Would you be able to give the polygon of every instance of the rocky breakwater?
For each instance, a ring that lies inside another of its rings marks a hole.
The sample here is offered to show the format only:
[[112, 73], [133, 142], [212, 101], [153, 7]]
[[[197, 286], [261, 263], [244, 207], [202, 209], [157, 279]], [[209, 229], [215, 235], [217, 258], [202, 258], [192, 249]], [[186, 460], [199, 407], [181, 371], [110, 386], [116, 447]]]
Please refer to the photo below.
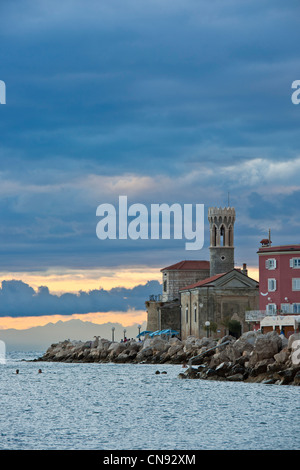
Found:
[[153, 337], [141, 342], [133, 340], [125, 342], [112, 342], [106, 339], [101, 338], [97, 338], [93, 341], [84, 342], [67, 340], [57, 343], [51, 345], [43, 356], [37, 359], [37, 361], [70, 362], [99, 362], [106, 363], [110, 362], [119, 363], [136, 363], [159, 364], [169, 363], [178, 364], [185, 362], [195, 355], [201, 347], [209, 343], [206, 339], [202, 340], [197, 340], [193, 337], [184, 342], [175, 337], [168, 340], [164, 340], [159, 337]]
[[149, 338], [142, 342], [133, 340], [125, 342], [114, 342], [98, 337], [91, 341], [84, 342], [68, 340], [50, 345], [46, 353], [36, 361], [70, 362], [129, 363], [158, 364], [179, 364], [186, 365], [187, 369], [178, 375], [181, 379], [196, 379], [259, 382], [271, 384], [279, 384], [300, 385], [300, 334], [294, 334], [288, 340], [275, 332], [268, 333], [264, 335], [258, 332], [247, 332], [237, 340], [231, 336], [226, 336], [218, 340], [189, 336], [184, 342], [175, 337], [165, 341], [159, 337]]
[[[191, 360], [189, 366], [185, 372], [179, 374], [180, 378], [200, 379], [226, 381], [234, 381], [258, 383], [282, 385], [300, 385], [300, 334], [294, 334], [288, 339], [274, 331], [266, 334], [262, 334], [258, 332], [248, 332], [244, 334], [237, 340], [229, 336], [223, 338], [216, 343], [216, 348], [203, 353]], [[198, 367], [192, 366], [196, 362]]]

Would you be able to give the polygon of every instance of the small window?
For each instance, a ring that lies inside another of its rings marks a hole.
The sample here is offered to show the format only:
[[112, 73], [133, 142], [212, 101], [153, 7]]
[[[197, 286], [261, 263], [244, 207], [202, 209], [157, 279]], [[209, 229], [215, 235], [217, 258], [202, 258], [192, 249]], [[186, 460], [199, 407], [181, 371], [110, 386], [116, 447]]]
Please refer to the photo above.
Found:
[[188, 323], [188, 307], [186, 307], [186, 323]]
[[300, 258], [293, 258], [291, 259], [290, 260], [290, 267], [297, 269], [299, 269], [300, 267]]
[[271, 270], [277, 269], [276, 268], [276, 259], [267, 259], [266, 262], [266, 269]]
[[300, 278], [293, 278], [292, 281], [292, 290], [295, 291], [299, 291], [300, 289]]
[[273, 292], [276, 291], [276, 279], [268, 279], [268, 290], [269, 292]]
[[293, 313], [300, 313], [300, 303], [294, 303], [293, 306]]
[[166, 292], [167, 292], [167, 282], [168, 281], [164, 280], [163, 285], [163, 291]]
[[272, 315], [274, 315], [276, 312], [276, 304], [268, 304], [267, 307], [267, 314]]
[[291, 311], [290, 304], [286, 303], [282, 303], [281, 306], [281, 312], [284, 313], [291, 313]]
[[194, 321], [197, 322], [197, 307], [195, 304], [194, 309]]

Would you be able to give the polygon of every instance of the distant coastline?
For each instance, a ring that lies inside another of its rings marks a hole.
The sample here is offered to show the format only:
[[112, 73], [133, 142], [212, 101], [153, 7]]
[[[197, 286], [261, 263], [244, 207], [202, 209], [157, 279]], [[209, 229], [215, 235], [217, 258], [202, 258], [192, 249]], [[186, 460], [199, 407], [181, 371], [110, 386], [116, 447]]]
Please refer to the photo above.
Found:
[[124, 335], [124, 328], [129, 338], [135, 338], [138, 333], [138, 325], [125, 326], [119, 323], [108, 323], [98, 324], [77, 319], [71, 319], [66, 321], [59, 321], [55, 323], [49, 323], [44, 326], [37, 326], [22, 330], [14, 329], [10, 329], [0, 330], [0, 340], [5, 342], [7, 352], [18, 351], [30, 351], [45, 352], [51, 343], [63, 341], [67, 338], [74, 340], [78, 340], [87, 341], [94, 337], [95, 335], [108, 338], [112, 338], [112, 328], [115, 328], [114, 333], [115, 340], [120, 340]]

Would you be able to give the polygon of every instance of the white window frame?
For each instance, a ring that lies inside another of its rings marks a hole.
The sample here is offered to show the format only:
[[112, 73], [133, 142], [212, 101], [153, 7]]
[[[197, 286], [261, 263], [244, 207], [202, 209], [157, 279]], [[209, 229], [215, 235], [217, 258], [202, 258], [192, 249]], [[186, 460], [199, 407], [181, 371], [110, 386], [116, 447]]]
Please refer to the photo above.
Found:
[[291, 304], [287, 303], [282, 303], [281, 305], [281, 309], [282, 313], [291, 313]]
[[269, 315], [270, 314], [275, 314], [277, 309], [277, 305], [274, 303], [269, 303], [271, 304], [267, 304], [266, 309]]
[[277, 260], [274, 258], [269, 258], [271, 259], [267, 259], [265, 264], [266, 268], [266, 269], [271, 270], [275, 270], [277, 266]]
[[300, 313], [300, 303], [294, 303], [293, 306], [293, 313]]
[[290, 261], [290, 267], [294, 269], [300, 269], [300, 258], [291, 258]]
[[[269, 278], [268, 281], [268, 292], [275, 292], [277, 288], [277, 283], [275, 278]], [[273, 287], [272, 285], [273, 282]]]
[[300, 291], [300, 278], [293, 278], [292, 281], [292, 291]]

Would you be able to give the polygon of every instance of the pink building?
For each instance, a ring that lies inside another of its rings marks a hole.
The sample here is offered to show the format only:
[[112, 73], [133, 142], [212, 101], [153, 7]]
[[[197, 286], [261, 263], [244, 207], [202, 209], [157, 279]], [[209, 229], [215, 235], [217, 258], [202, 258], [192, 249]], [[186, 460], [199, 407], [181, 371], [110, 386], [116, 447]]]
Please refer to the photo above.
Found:
[[274, 330], [288, 337], [295, 332], [299, 332], [300, 322], [300, 245], [271, 246], [270, 235], [268, 239], [261, 240], [262, 247], [258, 250], [259, 262], [259, 311], [246, 311], [246, 321], [256, 330], [260, 329], [264, 333]]
[[264, 244], [258, 251], [259, 261], [259, 304], [260, 310], [264, 311], [268, 314], [300, 314], [300, 245], [269, 246], [268, 244]]

